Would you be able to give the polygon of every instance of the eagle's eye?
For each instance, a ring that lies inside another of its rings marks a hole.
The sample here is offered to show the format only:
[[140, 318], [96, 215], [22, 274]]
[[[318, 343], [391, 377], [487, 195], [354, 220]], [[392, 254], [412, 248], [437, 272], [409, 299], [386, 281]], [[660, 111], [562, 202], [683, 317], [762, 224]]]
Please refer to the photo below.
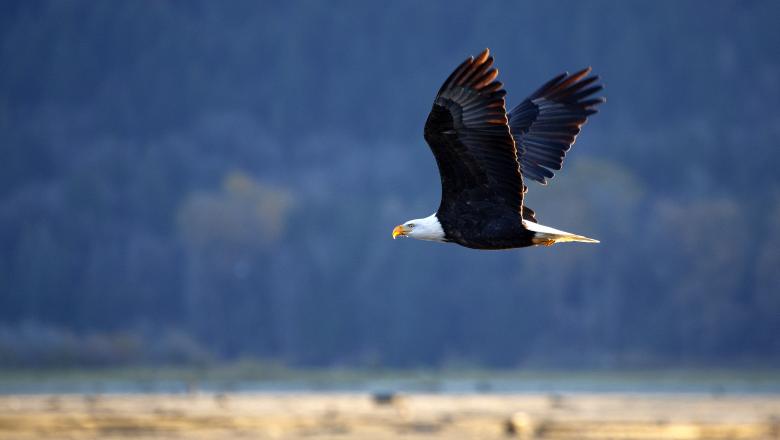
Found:
[[415, 225], [414, 223], [411, 223], [407, 224], [407, 226], [408, 228], [412, 229], [416, 226]]

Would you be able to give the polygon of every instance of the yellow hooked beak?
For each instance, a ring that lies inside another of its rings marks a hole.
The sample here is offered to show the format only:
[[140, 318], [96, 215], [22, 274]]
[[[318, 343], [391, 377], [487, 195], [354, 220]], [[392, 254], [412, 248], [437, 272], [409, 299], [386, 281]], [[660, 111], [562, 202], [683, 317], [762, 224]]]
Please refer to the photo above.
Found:
[[404, 226], [405, 225], [397, 225], [393, 230], [392, 235], [393, 239], [395, 239], [399, 236], [406, 236], [407, 232], [408, 232]]

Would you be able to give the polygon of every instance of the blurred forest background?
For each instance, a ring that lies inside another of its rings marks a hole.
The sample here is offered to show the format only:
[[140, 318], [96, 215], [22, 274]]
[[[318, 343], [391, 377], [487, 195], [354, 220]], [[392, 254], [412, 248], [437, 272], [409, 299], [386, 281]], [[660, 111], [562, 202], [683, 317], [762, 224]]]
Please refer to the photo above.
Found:
[[[0, 2], [0, 367], [202, 364], [250, 358], [292, 366], [539, 368], [597, 368], [723, 366], [777, 366], [780, 359], [780, 124], [780, 3], [771, 1], [535, 2], [338, 2], [166, 1], [98, 2], [60, 0]], [[542, 223], [601, 239], [601, 245], [566, 245], [499, 252], [480, 252], [452, 246], [390, 239], [393, 225], [432, 213], [439, 204], [439, 183], [435, 162], [422, 137], [422, 127], [437, 89], [459, 61], [491, 47], [512, 107], [554, 74], [590, 65], [602, 76], [608, 101], [588, 123], [560, 173], [547, 188], [531, 183], [527, 200]]]

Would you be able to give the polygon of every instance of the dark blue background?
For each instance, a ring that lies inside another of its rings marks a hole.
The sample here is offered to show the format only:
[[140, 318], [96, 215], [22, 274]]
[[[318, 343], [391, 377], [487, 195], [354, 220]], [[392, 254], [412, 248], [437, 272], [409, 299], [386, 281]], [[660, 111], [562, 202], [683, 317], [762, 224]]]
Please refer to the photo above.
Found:
[[[137, 1], [131, 2], [7, 1], [0, 4], [0, 366], [101, 365], [187, 363], [251, 357], [295, 365], [392, 366], [587, 367], [775, 365], [780, 358], [780, 148], [780, 31], [780, 4], [771, 1], [547, 2], [281, 2]], [[439, 184], [434, 160], [422, 138], [422, 127], [436, 90], [459, 61], [491, 47], [512, 107], [554, 74], [590, 65], [602, 76], [608, 101], [588, 123], [558, 176], [545, 188], [531, 182], [527, 200], [543, 224], [601, 239], [601, 245], [566, 245], [499, 252], [480, 252], [447, 245], [389, 239], [393, 225], [429, 214], [438, 206]]]

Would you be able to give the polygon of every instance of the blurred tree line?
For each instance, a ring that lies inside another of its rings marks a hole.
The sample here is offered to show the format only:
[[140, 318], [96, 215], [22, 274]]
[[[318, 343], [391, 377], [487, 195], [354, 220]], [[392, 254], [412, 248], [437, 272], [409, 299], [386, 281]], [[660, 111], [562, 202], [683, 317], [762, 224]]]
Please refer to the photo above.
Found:
[[[496, 2], [475, 7], [471, 3], [406, 1], [382, 6], [352, 0], [340, 2], [6, 1], [0, 4], [0, 366], [202, 362], [247, 357], [277, 360], [291, 365], [412, 366], [473, 365], [496, 367], [537, 366], [776, 365], [780, 355], [780, 155], [776, 143], [780, 133], [780, 35], [775, 28], [780, 9], [776, 2]], [[601, 244], [487, 253], [428, 243], [389, 240], [394, 224], [431, 213], [438, 205], [439, 185], [434, 160], [421, 138], [422, 127], [435, 91], [458, 62], [488, 45], [493, 51], [512, 106], [555, 73], [591, 64], [604, 79], [608, 101], [585, 128], [561, 175], [544, 188], [532, 183], [527, 201], [545, 224], [599, 238]]]

